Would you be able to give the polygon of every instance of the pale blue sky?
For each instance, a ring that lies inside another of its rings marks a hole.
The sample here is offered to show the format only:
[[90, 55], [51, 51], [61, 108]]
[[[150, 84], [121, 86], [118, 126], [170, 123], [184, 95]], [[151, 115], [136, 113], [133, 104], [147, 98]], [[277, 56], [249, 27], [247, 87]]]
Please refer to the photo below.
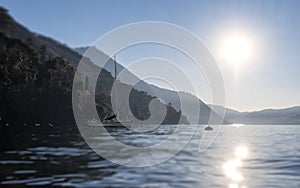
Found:
[[[227, 95], [227, 106], [240, 110], [258, 110], [264, 108], [277, 108], [300, 105], [300, 32], [300, 1], [272, 1], [268, 0], [260, 1], [211, 1], [194, 1], [154, 0], [150, 1], [132, 0], [115, 1], [111, 0], [100, 1], [79, 0], [75, 1], [67, 0], [36, 1], [30, 0], [25, 1], [19, 0], [1, 0], [0, 4], [9, 10], [15, 19], [33, 31], [52, 37], [72, 47], [85, 46], [91, 44], [102, 35], [121, 25], [139, 21], [165, 21], [185, 27], [194, 33], [205, 42], [208, 47], [217, 58], [221, 39], [232, 30], [238, 30], [250, 36], [255, 41], [253, 59], [238, 70], [238, 76], [234, 76], [233, 67], [220, 61], [218, 62], [224, 77]], [[211, 101], [207, 95], [203, 93], [202, 99], [206, 102]], [[126, 60], [135, 58], [123, 58], [119, 59], [126, 65]]]

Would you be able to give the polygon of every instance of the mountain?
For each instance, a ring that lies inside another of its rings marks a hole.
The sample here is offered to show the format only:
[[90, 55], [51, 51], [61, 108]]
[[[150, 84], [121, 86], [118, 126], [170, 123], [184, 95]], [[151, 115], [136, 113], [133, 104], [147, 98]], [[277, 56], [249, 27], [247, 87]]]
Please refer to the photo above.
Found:
[[[218, 114], [222, 114], [220, 113], [225, 112], [225, 117], [227, 117], [226, 120], [227, 120], [231, 123], [235, 121], [232, 121], [234, 118], [240, 116], [241, 112], [237, 111], [233, 109], [226, 108], [222, 106], [218, 105], [213, 105], [209, 104], [208, 106], [214, 109], [214, 111]], [[228, 118], [230, 119], [227, 119]]]
[[220, 109], [215, 111], [218, 113], [221, 110], [226, 110], [225, 117], [230, 123], [243, 124], [268, 124], [272, 125], [281, 124], [300, 124], [300, 106], [290, 107], [291, 108], [277, 109], [267, 109], [259, 111], [247, 112], [239, 112], [231, 109], [227, 109], [221, 106], [214, 106], [215, 108], [213, 109]]
[[[7, 10], [0, 7], [0, 75], [1, 79], [0, 90], [0, 124], [13, 124], [20, 127], [24, 123], [32, 124], [37, 123], [66, 125], [74, 125], [74, 119], [72, 111], [72, 84], [76, 67], [82, 56], [65, 45], [52, 39], [32, 32], [17, 22], [9, 15]], [[96, 107], [100, 118], [102, 119], [112, 114], [112, 107], [110, 97], [110, 92], [114, 79], [109, 71], [103, 69], [98, 78], [104, 82], [97, 83], [96, 94]], [[133, 88], [131, 90], [131, 101], [132, 113], [136, 115], [138, 119], [147, 119], [149, 115], [149, 111], [148, 107], [151, 100], [156, 97], [148, 95], [144, 92], [138, 91]], [[189, 123], [181, 113], [170, 106], [165, 105], [167, 110], [166, 116], [163, 122], [165, 124], [173, 124], [178, 122], [179, 118], [183, 119], [185, 123]], [[99, 67], [94, 64], [90, 59], [84, 58], [86, 64], [84, 72], [93, 74]], [[123, 88], [132, 86], [120, 83]]]
[[33, 46], [38, 49], [42, 47], [42, 46], [46, 46], [47, 48], [47, 54], [51, 57], [62, 57], [67, 61], [73, 65], [77, 65], [77, 64], [81, 58], [81, 55], [80, 55], [69, 48], [65, 45], [57, 41], [39, 34], [31, 32], [26, 28], [20, 24], [18, 23], [8, 14], [6, 9], [2, 8], [0, 10], [1, 17], [0, 30], [1, 31], [11, 38], [17, 38]]
[[[130, 72], [124, 67], [118, 63], [116, 63], [118, 72], [122, 71], [130, 80], [135, 80], [137, 84], [133, 87], [139, 91], [143, 91], [152, 96], [158, 97], [162, 102], [174, 108], [178, 111], [181, 111], [181, 104], [186, 104], [189, 106], [182, 114], [187, 117], [190, 122], [196, 122], [199, 124], [207, 124], [211, 115], [216, 120], [210, 123], [215, 123], [222, 122], [226, 124], [229, 123], [225, 120], [222, 120], [220, 116], [210, 109], [211, 108], [198, 98], [190, 93], [180, 91], [178, 92], [166, 89], [153, 85], [141, 80], [136, 76]], [[81, 47], [73, 49], [77, 52], [83, 55], [88, 49], [88, 57], [95, 57], [95, 62], [97, 58], [98, 59], [104, 59], [105, 54], [99, 50], [94, 47], [88, 48], [90, 47]], [[105, 65], [105, 69], [114, 74], [114, 60], [109, 60]], [[194, 112], [199, 111], [199, 114]], [[198, 116], [198, 121], [195, 121]], [[197, 108], [200, 106], [200, 109]]]
[[[0, 124], [11, 125], [10, 127], [20, 127], [24, 124], [32, 125], [37, 123], [46, 125], [51, 124], [59, 124], [67, 127], [74, 124], [74, 119], [72, 111], [72, 86], [76, 63], [81, 57], [78, 53], [74, 52], [67, 47], [49, 38], [33, 33], [18, 23], [9, 15], [7, 10], [0, 7], [0, 76], [1, 80], [0, 87]], [[98, 104], [98, 108], [108, 109], [102, 111], [110, 111], [108, 103], [108, 96], [103, 96], [103, 104]]]

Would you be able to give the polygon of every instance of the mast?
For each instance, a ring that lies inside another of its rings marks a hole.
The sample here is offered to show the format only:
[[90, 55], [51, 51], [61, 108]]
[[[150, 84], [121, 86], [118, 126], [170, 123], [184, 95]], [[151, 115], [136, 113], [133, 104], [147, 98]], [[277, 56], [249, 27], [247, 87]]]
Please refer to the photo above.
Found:
[[[116, 60], [116, 55], [113, 56], [114, 60], [114, 68], [115, 78], [115, 82], [117, 79], [117, 69], [116, 65], [117, 67]], [[117, 99], [116, 97], [115, 104], [116, 110], [117, 108]], [[117, 113], [115, 113], [115, 117], [117, 118]]]
[[114, 57], [114, 69], [115, 77], [115, 81], [117, 78], [117, 68], [116, 59], [116, 55], [112, 56]]

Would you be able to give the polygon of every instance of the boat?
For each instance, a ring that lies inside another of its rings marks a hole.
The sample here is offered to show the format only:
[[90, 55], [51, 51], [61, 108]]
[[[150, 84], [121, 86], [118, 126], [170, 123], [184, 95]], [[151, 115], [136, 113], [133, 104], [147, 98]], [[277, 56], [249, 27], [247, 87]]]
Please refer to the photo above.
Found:
[[[119, 121], [116, 114], [115, 114], [106, 118], [102, 121], [101, 122], [98, 120], [94, 119], [90, 121], [88, 121], [88, 124], [91, 126], [99, 126], [101, 125], [105, 127], [129, 127], [133, 125], [133, 121]], [[114, 56], [114, 66], [115, 80], [117, 80], [117, 73], [116, 60], [116, 56]]]
[[127, 127], [132, 125], [134, 123], [131, 121], [119, 121], [117, 120], [117, 116], [115, 115], [113, 115], [105, 119], [101, 122], [104, 127]]
[[111, 115], [113, 116], [110, 116], [106, 118], [102, 121], [97, 120], [95, 119], [88, 121], [88, 125], [91, 126], [96, 126], [113, 127], [129, 127], [133, 125], [133, 122], [131, 121], [118, 121], [116, 115]]
[[214, 129], [212, 127], [208, 126], [207, 127], [206, 126], [204, 130], [207, 131], [212, 131]]

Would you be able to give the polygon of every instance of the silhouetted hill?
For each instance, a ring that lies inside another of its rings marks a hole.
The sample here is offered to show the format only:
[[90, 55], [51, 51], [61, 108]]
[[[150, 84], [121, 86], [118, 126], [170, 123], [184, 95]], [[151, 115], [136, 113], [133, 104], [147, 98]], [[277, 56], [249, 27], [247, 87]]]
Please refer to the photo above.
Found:
[[0, 20], [1, 18], [0, 25], [0, 31], [4, 33], [7, 37], [12, 38], [16, 38], [21, 40], [32, 46], [37, 49], [39, 49], [43, 46], [47, 46], [47, 54], [51, 57], [63, 57], [63, 59], [67, 61], [73, 65], [77, 65], [80, 59], [81, 59], [81, 55], [76, 52], [75, 52], [65, 45], [57, 41], [39, 34], [35, 33], [32, 32], [17, 22], [9, 15], [7, 10], [2, 7], [2, 9], [0, 6], [0, 16], [1, 14]]
[[[211, 115], [218, 121], [211, 122], [214, 123], [220, 122], [222, 121], [220, 116], [211, 110], [211, 108], [198, 98], [189, 93], [185, 92], [178, 92], [158, 87], [154, 85], [148, 83], [144, 81], [139, 80], [139, 78], [127, 70], [121, 65], [117, 62], [117, 68], [118, 72], [123, 71], [125, 75], [131, 79], [129, 80], [134, 80], [138, 83], [133, 87], [139, 91], [144, 91], [149, 95], [158, 97], [162, 101], [172, 107], [179, 111], [181, 110], [181, 102], [189, 105], [189, 108], [184, 112], [182, 112], [184, 116], [186, 116], [189, 121], [194, 120], [199, 115], [199, 124], [207, 124]], [[95, 59], [104, 59], [105, 54], [100, 51], [94, 47], [88, 48], [90, 47], [82, 47], [78, 48], [73, 49], [83, 55], [89, 48], [89, 56], [96, 57]], [[105, 69], [114, 74], [114, 61], [110, 60], [105, 64]], [[201, 109], [196, 109], [197, 105], [198, 103]], [[199, 110], [198, 115], [193, 112], [196, 111]], [[183, 100], [180, 102], [179, 96]], [[228, 123], [225, 119], [224, 121], [225, 124]]]
[[[72, 92], [71, 92], [74, 74], [76, 67], [82, 56], [68, 47], [50, 38], [33, 33], [15, 21], [7, 12], [4, 8], [0, 8], [0, 71], [1, 75], [0, 96], [0, 108], [1, 124], [9, 123], [18, 126], [25, 124], [30, 124], [36, 123], [68, 125], [74, 123], [71, 101]], [[102, 82], [97, 85], [96, 94], [96, 106], [100, 119], [106, 117], [112, 114], [110, 99], [110, 90], [114, 79], [109, 72], [103, 69], [100, 76]], [[139, 119], [144, 119], [149, 116], [148, 109], [148, 104], [154, 97], [141, 92], [132, 89], [132, 103], [135, 107], [133, 111]], [[175, 123], [182, 115], [172, 107], [167, 107], [168, 111], [164, 123]], [[89, 59], [85, 58], [86, 68], [85, 72], [92, 72], [99, 67], [92, 63]]]

